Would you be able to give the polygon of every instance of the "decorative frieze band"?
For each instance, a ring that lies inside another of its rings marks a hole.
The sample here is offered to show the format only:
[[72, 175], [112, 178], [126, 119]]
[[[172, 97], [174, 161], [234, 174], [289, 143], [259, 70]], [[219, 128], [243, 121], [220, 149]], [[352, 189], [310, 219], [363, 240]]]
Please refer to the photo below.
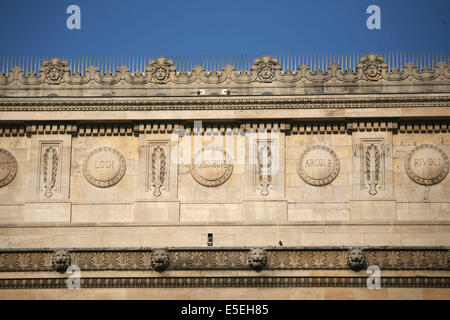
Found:
[[[285, 249], [265, 248], [266, 256], [265, 270], [349, 270], [349, 249], [344, 248], [330, 249], [303, 249], [299, 248]], [[448, 249], [407, 249], [397, 248], [375, 249], [367, 248], [360, 253], [364, 256], [357, 261], [364, 261], [364, 266], [376, 265], [383, 270], [449, 270]], [[167, 249], [169, 263], [166, 270], [250, 270], [249, 259], [249, 249], [242, 248], [224, 249], [198, 249]], [[108, 270], [125, 271], [153, 270], [152, 259], [152, 254], [155, 249], [145, 249], [101, 250], [77, 249], [69, 250], [72, 264], [86, 271], [104, 271]], [[52, 262], [53, 250], [24, 250], [13, 251], [0, 251], [0, 272], [55, 271]]]

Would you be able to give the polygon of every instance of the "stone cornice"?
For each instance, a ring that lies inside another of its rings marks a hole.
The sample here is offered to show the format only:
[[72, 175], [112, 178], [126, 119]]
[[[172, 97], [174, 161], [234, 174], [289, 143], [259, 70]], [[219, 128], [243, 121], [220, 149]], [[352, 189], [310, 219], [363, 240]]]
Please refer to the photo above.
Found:
[[311, 95], [295, 96], [259, 97], [246, 96], [242, 97], [185, 97], [181, 98], [177, 97], [157, 98], [153, 97], [131, 98], [119, 97], [101, 98], [97, 97], [85, 98], [60, 97], [50, 98], [37, 97], [21, 98], [12, 98], [4, 97], [0, 98], [0, 111], [5, 112], [68, 111], [167, 111], [184, 110], [188, 111], [199, 110], [253, 110], [276, 109], [340, 109], [363, 108], [400, 108], [423, 107], [450, 107], [450, 95], [446, 94], [383, 94], [381, 95], [327, 95], [317, 96]]

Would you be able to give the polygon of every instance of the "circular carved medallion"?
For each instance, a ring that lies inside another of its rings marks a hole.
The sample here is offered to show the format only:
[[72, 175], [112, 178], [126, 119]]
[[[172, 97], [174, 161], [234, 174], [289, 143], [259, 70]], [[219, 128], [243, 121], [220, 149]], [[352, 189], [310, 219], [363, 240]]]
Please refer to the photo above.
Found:
[[0, 187], [6, 186], [8, 184], [13, 180], [16, 174], [17, 170], [17, 162], [14, 156], [8, 151], [6, 149], [0, 148]]
[[339, 172], [340, 168], [340, 162], [338, 157], [334, 150], [328, 147], [320, 145], [314, 145], [308, 147], [301, 155], [299, 159], [297, 169], [298, 169], [298, 173], [303, 180], [307, 183], [314, 186], [322, 186], [330, 183], [335, 179]]
[[231, 176], [233, 169], [232, 159], [228, 153], [222, 149], [216, 146], [207, 146], [200, 150], [194, 157], [194, 163], [191, 165], [190, 170], [192, 177], [200, 184], [209, 187], [213, 187], [218, 186], [226, 182]]
[[444, 179], [447, 175], [449, 170], [449, 160], [447, 154], [437, 146], [429, 144], [425, 144], [415, 147], [408, 155], [405, 164], [405, 170], [409, 177], [415, 182], [422, 185], [433, 185], [438, 183]]
[[112, 186], [119, 182], [124, 176], [126, 169], [126, 163], [125, 159], [121, 153], [114, 149], [109, 147], [101, 147], [92, 151], [89, 156], [85, 161], [83, 165], [83, 173], [88, 182], [95, 186], [103, 188]]

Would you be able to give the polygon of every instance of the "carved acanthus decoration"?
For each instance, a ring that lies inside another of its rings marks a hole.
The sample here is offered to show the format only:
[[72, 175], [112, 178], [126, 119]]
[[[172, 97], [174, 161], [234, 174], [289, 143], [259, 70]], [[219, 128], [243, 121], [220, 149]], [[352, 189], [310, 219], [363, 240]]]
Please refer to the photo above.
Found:
[[151, 82], [159, 84], [163, 84], [167, 83], [170, 79], [173, 72], [174, 74], [177, 68], [173, 65], [173, 61], [169, 59], [165, 59], [164, 57], [158, 57], [157, 59], [151, 60], [148, 66], [146, 67], [145, 72], [149, 74], [151, 78]]
[[256, 271], [260, 271], [264, 269], [267, 265], [268, 260], [268, 256], [266, 250], [262, 248], [254, 248], [249, 251], [248, 256], [248, 265], [253, 269]]
[[374, 195], [378, 193], [376, 188], [378, 184], [379, 180], [380, 170], [380, 158], [381, 156], [380, 151], [375, 144], [372, 144], [367, 147], [366, 152], [366, 172], [368, 184], [370, 188], [369, 190], [369, 194]]
[[44, 60], [43, 65], [40, 66], [39, 71], [40, 77], [42, 77], [43, 81], [49, 84], [57, 85], [65, 81], [70, 75], [70, 68], [68, 65], [66, 60], [61, 60], [58, 58], [53, 58], [49, 60]]
[[376, 81], [380, 79], [384, 78], [387, 68], [387, 64], [384, 60], [384, 58], [375, 54], [370, 54], [361, 58], [357, 65], [357, 70], [361, 78], [366, 79], [372, 81]]
[[152, 251], [150, 259], [151, 259], [151, 264], [153, 269], [160, 272], [164, 271], [169, 265], [170, 264], [170, 260], [168, 251], [165, 249], [156, 249]]
[[69, 250], [60, 249], [55, 251], [52, 255], [51, 259], [52, 267], [57, 271], [61, 273], [65, 273], [67, 269], [71, 264], [71, 256]]
[[366, 264], [365, 254], [363, 249], [356, 247], [355, 247], [348, 250], [346, 256], [347, 265], [351, 270], [358, 271], [364, 268]]

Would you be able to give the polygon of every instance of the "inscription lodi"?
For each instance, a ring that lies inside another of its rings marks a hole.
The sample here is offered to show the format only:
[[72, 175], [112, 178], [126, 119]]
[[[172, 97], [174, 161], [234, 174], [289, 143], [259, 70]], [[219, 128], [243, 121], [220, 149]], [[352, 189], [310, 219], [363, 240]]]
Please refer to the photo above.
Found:
[[125, 160], [122, 154], [113, 148], [105, 147], [94, 149], [83, 164], [83, 174], [88, 181], [95, 186], [103, 188], [112, 186], [119, 182], [125, 174], [126, 166]]

